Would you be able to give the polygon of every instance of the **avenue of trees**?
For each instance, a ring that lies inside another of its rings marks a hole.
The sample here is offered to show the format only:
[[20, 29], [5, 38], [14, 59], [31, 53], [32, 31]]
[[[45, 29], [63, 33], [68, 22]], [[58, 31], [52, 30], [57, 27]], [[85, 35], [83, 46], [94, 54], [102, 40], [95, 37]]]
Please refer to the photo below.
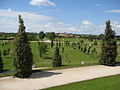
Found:
[[[91, 43], [87, 42], [87, 44], [82, 38], [81, 40], [77, 42], [64, 40], [65, 41], [60, 41], [60, 39], [56, 39], [56, 34], [53, 32], [44, 33], [42, 30], [39, 34], [33, 34], [27, 33], [26, 34], [25, 29], [24, 22], [20, 14], [19, 17], [19, 31], [14, 36], [13, 42], [14, 48], [13, 54], [14, 58], [13, 62], [14, 70], [13, 76], [15, 77], [22, 78], [26, 78], [30, 76], [31, 76], [32, 73], [33, 57], [31, 49], [29, 42], [29, 40], [35, 40], [39, 42], [37, 42], [38, 48], [40, 58], [44, 58], [43, 57], [48, 51], [48, 47], [52, 47], [50, 48], [55, 49], [54, 51], [54, 55], [51, 57], [52, 63], [50, 64], [54, 67], [61, 67], [62, 65], [62, 57], [61, 55], [66, 54], [63, 52], [67, 49], [64, 49], [65, 47], [70, 46], [74, 49], [79, 50], [79, 51], [89, 55], [89, 54], [93, 54], [93, 55], [97, 54], [96, 46], [99, 44], [98, 40], [102, 40], [101, 49], [101, 53], [99, 63], [105, 65], [111, 66], [115, 65], [116, 61], [117, 51], [117, 40], [115, 35], [115, 31], [113, 31], [109, 21], [106, 22], [105, 34], [102, 34], [96, 37], [95, 35], [91, 36], [91, 38], [89, 38], [89, 41], [93, 42]], [[5, 55], [10, 54], [10, 49], [6, 50], [3, 50], [1, 56], [1, 51], [0, 54], [0, 72], [4, 71], [3, 70], [3, 67], [2, 54], [3, 56], [7, 56]], [[44, 42], [44, 38], [45, 40], [46, 38], [50, 40], [50, 46], [48, 46], [49, 44]], [[35, 39], [32, 39], [32, 35], [33, 37]], [[37, 35], [39, 36], [37, 37], [36, 35]], [[93, 39], [96, 38], [98, 39]], [[59, 38], [58, 36], [57, 38]], [[61, 52], [60, 51], [61, 48]], [[62, 54], [60, 53], [62, 52]], [[4, 47], [4, 44], [3, 45]], [[69, 62], [70, 64], [70, 61]]]

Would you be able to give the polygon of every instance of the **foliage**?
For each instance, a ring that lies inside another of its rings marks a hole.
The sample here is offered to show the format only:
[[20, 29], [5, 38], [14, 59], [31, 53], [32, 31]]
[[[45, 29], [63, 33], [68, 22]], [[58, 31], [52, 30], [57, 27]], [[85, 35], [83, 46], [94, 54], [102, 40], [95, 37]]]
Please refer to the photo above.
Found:
[[98, 43], [96, 39], [94, 42], [95, 47], [97, 44], [98, 46]]
[[39, 34], [35, 33], [27, 33], [29, 41], [37, 41], [38, 40], [37, 35]]
[[87, 49], [88, 48], [84, 47], [84, 51], [82, 52], [86, 53]]
[[54, 32], [51, 32], [47, 33], [46, 37], [50, 40], [53, 41], [55, 38], [55, 33]]
[[4, 56], [8, 55], [8, 54], [7, 50], [3, 50], [3, 54]]
[[53, 60], [53, 64], [52, 62], [53, 67], [58, 67], [62, 66], [62, 62], [61, 55], [59, 55], [59, 50], [58, 46], [56, 46], [54, 55]]
[[1, 52], [0, 50], [0, 72], [4, 71], [3, 70], [3, 62]]
[[104, 36], [104, 34], [100, 34], [98, 37], [98, 40], [103, 40]]
[[91, 47], [89, 45], [87, 53], [91, 53], [90, 52]]
[[91, 50], [92, 54], [97, 54], [97, 52], [96, 48], [94, 48]]
[[32, 69], [33, 59], [31, 49], [29, 45], [27, 33], [25, 31], [24, 21], [22, 19], [20, 15], [19, 16], [19, 25], [20, 23], [19, 28], [19, 30], [17, 34], [14, 39], [14, 63], [13, 61], [14, 68], [14, 77], [25, 78], [29, 77], [30, 76], [32, 72], [31, 73]]
[[53, 47], [54, 43], [53, 42], [55, 38], [55, 33], [53, 32], [49, 32], [49, 34], [48, 32], [46, 36], [50, 41], [51, 39], [51, 47]]
[[110, 23], [110, 21], [107, 21], [106, 24], [105, 35], [102, 43], [102, 47], [100, 48], [102, 48], [101, 57], [100, 62], [99, 60], [100, 64], [111, 65], [109, 66], [114, 65], [115, 65], [117, 53], [117, 44], [115, 36], [115, 32], [113, 31], [112, 31]]
[[43, 40], [45, 36], [44, 32], [42, 30], [39, 34], [40, 41], [41, 40]]
[[41, 57], [44, 55], [42, 54], [46, 54], [48, 50], [48, 45], [46, 43], [42, 42], [38, 42], [38, 48], [40, 56]]

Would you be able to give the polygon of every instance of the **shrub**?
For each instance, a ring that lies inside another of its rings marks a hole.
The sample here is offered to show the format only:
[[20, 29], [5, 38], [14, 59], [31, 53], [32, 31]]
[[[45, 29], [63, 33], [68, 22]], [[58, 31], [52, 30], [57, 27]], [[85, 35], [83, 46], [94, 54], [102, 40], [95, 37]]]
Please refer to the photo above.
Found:
[[38, 48], [40, 56], [41, 58], [42, 56], [42, 55], [47, 53], [48, 49], [48, 45], [44, 42], [38, 42]]

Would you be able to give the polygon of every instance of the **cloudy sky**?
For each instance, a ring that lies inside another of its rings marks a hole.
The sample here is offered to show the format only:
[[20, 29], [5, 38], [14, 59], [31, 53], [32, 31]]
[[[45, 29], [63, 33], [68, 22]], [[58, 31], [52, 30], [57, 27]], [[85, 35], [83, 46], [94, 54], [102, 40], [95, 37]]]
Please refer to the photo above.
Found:
[[113, 30], [115, 30], [118, 35], [120, 35], [120, 0], [0, 0], [0, 32], [17, 32], [18, 30], [18, 15], [22, 15], [26, 27], [26, 31], [31, 32], [38, 32], [42, 31], [49, 32], [53, 31], [58, 33], [59, 32], [64, 32], [82, 34], [99, 34], [104, 33], [105, 25], [105, 21], [107, 20], [111, 20], [111, 22]]

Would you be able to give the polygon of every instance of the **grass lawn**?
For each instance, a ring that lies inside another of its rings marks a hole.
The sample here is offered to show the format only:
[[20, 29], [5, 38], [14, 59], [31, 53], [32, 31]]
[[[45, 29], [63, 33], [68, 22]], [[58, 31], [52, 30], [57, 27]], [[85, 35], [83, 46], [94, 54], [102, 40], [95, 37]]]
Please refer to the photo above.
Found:
[[[48, 70], [55, 69], [66, 68], [70, 67], [83, 66], [93, 65], [97, 65], [100, 57], [99, 58], [100, 50], [100, 44], [99, 44], [96, 46], [93, 47], [96, 48], [97, 52], [97, 54], [85, 54], [78, 49], [73, 49], [73, 47], [71, 46], [65, 46], [64, 48], [64, 52], [63, 54], [61, 46], [60, 48], [60, 53], [62, 57], [62, 62], [63, 66], [62, 67], [54, 68], [46, 69]], [[31, 42], [30, 45], [32, 49], [33, 57], [33, 59], [35, 67], [52, 67], [52, 59], [48, 59], [42, 58], [39, 57], [38, 45], [37, 42]], [[10, 55], [4, 56], [2, 55], [4, 66], [4, 70], [13, 70], [13, 64], [12, 66], [13, 59], [12, 52]], [[12, 43], [9, 43], [3, 46], [2, 45], [1, 43], [0, 46], [0, 51], [7, 50], [9, 48], [11, 48], [11, 53], [13, 49]], [[49, 45], [47, 54], [45, 56], [53, 58], [51, 57], [53, 57], [55, 48], [51, 48], [50, 45]], [[119, 48], [120, 50], [120, 46], [118, 46], [118, 51], [119, 51], [118, 55], [117, 57], [117, 61], [120, 61], [120, 53]], [[12, 75], [10, 74], [4, 74], [6, 75], [0, 74], [0, 78], [2, 76]], [[81, 63], [82, 61], [83, 63], [83, 64]], [[87, 42], [86, 39], [85, 41]]]
[[45, 90], [120, 90], [120, 75], [114, 75], [116, 76], [112, 76], [101, 78], [91, 80], [79, 82], [69, 84], [61, 86], [53, 87], [52, 88], [44, 89]]

